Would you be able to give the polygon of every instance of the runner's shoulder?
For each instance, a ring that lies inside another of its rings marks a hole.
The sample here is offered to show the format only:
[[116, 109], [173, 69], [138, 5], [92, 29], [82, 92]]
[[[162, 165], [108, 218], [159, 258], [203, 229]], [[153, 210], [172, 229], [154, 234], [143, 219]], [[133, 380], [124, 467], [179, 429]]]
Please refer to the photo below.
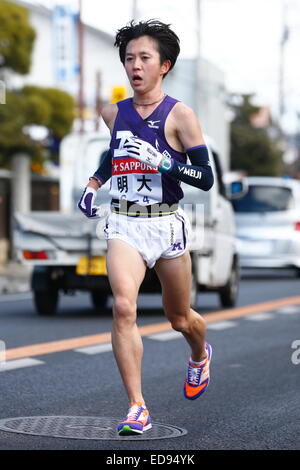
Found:
[[184, 120], [197, 119], [194, 110], [190, 107], [182, 102], [178, 101], [175, 105], [172, 110], [173, 113], [172, 113], [175, 119]]
[[108, 127], [114, 126], [113, 125], [118, 112], [118, 108], [116, 103], [107, 103], [109, 104], [104, 104], [101, 108], [101, 115], [104, 121]]
[[173, 127], [182, 145], [185, 149], [199, 145], [202, 145], [204, 141], [202, 133], [200, 124], [196, 115], [193, 109], [182, 102], [177, 102], [173, 109], [174, 110], [173, 119]]

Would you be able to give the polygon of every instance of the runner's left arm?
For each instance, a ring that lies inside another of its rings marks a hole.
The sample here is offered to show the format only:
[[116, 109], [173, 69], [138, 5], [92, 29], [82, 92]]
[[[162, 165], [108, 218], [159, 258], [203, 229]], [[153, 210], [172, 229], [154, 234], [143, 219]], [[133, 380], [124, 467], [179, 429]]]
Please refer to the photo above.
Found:
[[[179, 162], [171, 158], [171, 162], [170, 169], [166, 171], [179, 180], [203, 190], [208, 191], [212, 186], [214, 182], [214, 178], [209, 157], [209, 152], [202, 134], [200, 124], [193, 110], [189, 107], [182, 103], [178, 103], [173, 109], [172, 116], [176, 134], [191, 163], [189, 164]], [[160, 171], [162, 171], [164, 166], [164, 160], [160, 165]]]
[[[160, 172], [169, 174], [175, 177], [179, 180], [185, 183], [203, 190], [208, 191], [213, 186], [214, 178], [209, 159], [209, 153], [205, 144], [189, 148], [186, 152], [190, 160], [191, 164], [187, 164], [181, 163], [172, 158], [170, 162], [163, 159], [158, 169]], [[164, 169], [164, 165], [168, 164], [169, 168]]]
[[209, 153], [203, 137], [199, 122], [193, 110], [182, 103], [178, 103], [174, 108], [174, 113], [172, 119], [176, 126], [175, 130], [178, 140], [190, 159], [190, 164], [179, 162], [173, 158], [166, 157], [156, 150], [151, 144], [133, 136], [129, 138], [127, 143], [124, 145], [129, 155], [155, 168], [162, 173], [170, 174], [179, 180], [203, 190], [208, 191], [212, 186], [214, 182], [214, 178], [209, 159]]
[[162, 173], [166, 173], [175, 177], [179, 180], [203, 190], [208, 191], [213, 185], [214, 179], [210, 163], [208, 150], [205, 144], [198, 145], [187, 149], [186, 152], [192, 164], [187, 164], [181, 163], [174, 159], [173, 158], [165, 157], [159, 152], [149, 143], [135, 137], [130, 137], [124, 146], [130, 156], [135, 158], [146, 164], [158, 169]]

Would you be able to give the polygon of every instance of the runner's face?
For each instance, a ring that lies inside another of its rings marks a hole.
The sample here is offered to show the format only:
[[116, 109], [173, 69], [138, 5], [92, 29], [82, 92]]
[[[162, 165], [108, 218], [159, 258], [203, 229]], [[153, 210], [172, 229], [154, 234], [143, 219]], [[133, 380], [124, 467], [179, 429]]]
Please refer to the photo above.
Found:
[[158, 85], [160, 85], [164, 73], [166, 73], [170, 66], [170, 61], [166, 61], [161, 66], [157, 41], [148, 36], [142, 36], [129, 42], [126, 49], [125, 60], [125, 69], [131, 85], [134, 91], [138, 93], [144, 93], [153, 89]]

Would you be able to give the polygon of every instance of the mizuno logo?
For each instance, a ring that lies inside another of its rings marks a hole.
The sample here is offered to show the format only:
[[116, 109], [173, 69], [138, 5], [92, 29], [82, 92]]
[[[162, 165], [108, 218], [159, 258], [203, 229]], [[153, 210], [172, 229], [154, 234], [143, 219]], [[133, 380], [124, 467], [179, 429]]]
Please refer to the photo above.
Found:
[[152, 128], [159, 129], [159, 126], [154, 124], [161, 122], [159, 121], [161, 120], [153, 121], [150, 120], [146, 122], [150, 123], [148, 125], [149, 128]]

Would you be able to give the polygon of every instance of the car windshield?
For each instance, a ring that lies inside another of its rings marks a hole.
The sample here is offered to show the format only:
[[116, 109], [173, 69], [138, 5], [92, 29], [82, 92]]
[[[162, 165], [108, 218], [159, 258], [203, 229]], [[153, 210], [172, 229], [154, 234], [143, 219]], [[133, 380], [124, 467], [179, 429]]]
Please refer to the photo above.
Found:
[[286, 187], [274, 186], [250, 185], [247, 193], [241, 198], [232, 200], [233, 205], [235, 212], [272, 212], [288, 210], [292, 207], [292, 193], [290, 189]]

